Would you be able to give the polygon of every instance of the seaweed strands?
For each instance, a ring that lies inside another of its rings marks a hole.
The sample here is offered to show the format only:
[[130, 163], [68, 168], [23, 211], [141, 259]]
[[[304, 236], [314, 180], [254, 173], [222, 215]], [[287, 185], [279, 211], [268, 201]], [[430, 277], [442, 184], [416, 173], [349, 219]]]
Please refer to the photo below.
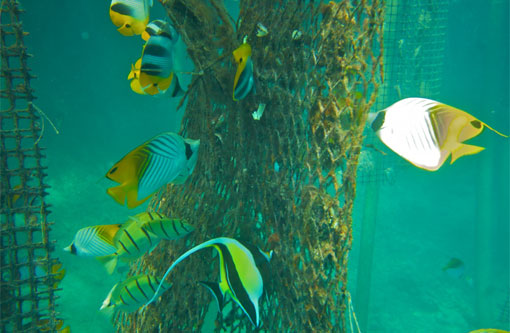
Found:
[[[261, 331], [346, 331], [348, 324], [347, 260], [352, 238], [352, 210], [356, 189], [356, 170], [366, 116], [375, 99], [381, 78], [383, 3], [379, 1], [345, 1], [325, 4], [316, 2], [259, 0], [241, 1], [239, 18], [234, 23], [220, 1], [168, 0], [163, 2], [170, 19], [183, 38], [197, 70], [204, 74], [193, 79], [180, 133], [201, 140], [201, 149], [195, 171], [186, 184], [180, 187], [168, 186], [165, 193], [150, 203], [163, 213], [187, 219], [197, 228], [186, 244], [174, 244], [156, 249], [150, 257], [139, 263], [142, 269], [158, 274], [190, 247], [215, 237], [230, 237], [247, 241], [265, 250], [275, 250], [271, 265], [272, 282], [267, 287], [267, 300], [261, 303]], [[176, 331], [198, 330], [203, 326], [211, 295], [196, 283], [218, 274], [216, 265], [206, 254], [189, 258], [167, 278], [174, 285], [155, 306], [149, 306], [143, 314], [135, 314], [117, 320], [118, 331], [133, 331], [139, 326], [147, 330]], [[251, 46], [256, 92], [237, 102], [231, 101], [235, 65], [229, 56], [242, 42], [245, 35]], [[215, 329], [236, 332], [256, 330], [237, 307], [226, 306], [222, 315], [216, 316]], [[264, 116], [255, 121], [251, 114], [260, 104], [266, 104]], [[261, 39], [256, 36], [259, 22], [270, 32]], [[300, 31], [300, 38], [291, 38], [294, 31]]]

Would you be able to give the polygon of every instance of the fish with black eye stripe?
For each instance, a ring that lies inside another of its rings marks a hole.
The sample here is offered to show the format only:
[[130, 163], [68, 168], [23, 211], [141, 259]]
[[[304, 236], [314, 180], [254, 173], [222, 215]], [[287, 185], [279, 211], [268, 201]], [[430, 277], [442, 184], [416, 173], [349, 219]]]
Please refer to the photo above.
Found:
[[153, 0], [112, 0], [109, 12], [112, 23], [119, 28], [117, 29], [122, 35], [127, 36], [139, 35], [143, 33], [149, 20], [149, 16], [150, 8], [153, 4]]

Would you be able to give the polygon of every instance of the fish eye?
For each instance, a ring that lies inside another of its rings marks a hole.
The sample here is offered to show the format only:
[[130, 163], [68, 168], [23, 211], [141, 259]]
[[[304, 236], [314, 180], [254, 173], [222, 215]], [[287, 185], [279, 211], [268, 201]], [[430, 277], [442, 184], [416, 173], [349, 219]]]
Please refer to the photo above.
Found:
[[471, 120], [471, 125], [476, 128], [479, 129], [480, 129], [482, 125], [481, 126], [481, 122], [477, 120], [473, 120], [472, 122]]
[[244, 62], [243, 61], [243, 58], [240, 58], [240, 63]]
[[114, 167], [110, 172], [110, 174], [113, 174], [117, 169], [117, 167]]
[[132, 27], [131, 26], [130, 24], [126, 23], [125, 27], [128, 28]]

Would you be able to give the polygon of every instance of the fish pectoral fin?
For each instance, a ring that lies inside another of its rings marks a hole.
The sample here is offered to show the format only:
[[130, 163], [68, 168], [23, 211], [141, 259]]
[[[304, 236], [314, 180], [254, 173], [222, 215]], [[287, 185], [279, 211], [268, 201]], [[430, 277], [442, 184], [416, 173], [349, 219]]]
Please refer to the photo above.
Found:
[[224, 296], [220, 288], [218, 283], [211, 282], [207, 281], [199, 281], [198, 283], [205, 287], [212, 293], [215, 298], [217, 302], [218, 308], [218, 312], [221, 312], [223, 308], [224, 304]]
[[474, 146], [475, 145], [460, 144], [458, 148], [452, 151], [452, 156], [450, 164], [452, 164], [459, 158], [465, 155], [471, 155], [476, 154], [480, 152], [485, 149], [484, 147]]
[[109, 275], [112, 275], [117, 265], [118, 261], [118, 255], [116, 254], [112, 254], [106, 256], [96, 257], [96, 258], [100, 263], [104, 265]]
[[125, 189], [124, 190], [124, 185], [120, 185], [115, 187], [109, 188], [107, 190], [107, 194], [109, 195], [117, 202], [121, 205], [124, 205], [126, 200], [126, 196], [127, 196]]

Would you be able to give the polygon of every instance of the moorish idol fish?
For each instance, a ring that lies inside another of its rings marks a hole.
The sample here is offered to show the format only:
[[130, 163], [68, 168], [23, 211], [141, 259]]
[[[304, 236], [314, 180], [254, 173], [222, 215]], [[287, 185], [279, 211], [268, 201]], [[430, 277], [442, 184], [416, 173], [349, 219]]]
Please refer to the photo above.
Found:
[[111, 254], [116, 251], [113, 240], [117, 232], [123, 224], [113, 224], [111, 225], [105, 225], [91, 226], [80, 229], [76, 234], [71, 244], [63, 250], [79, 256], [103, 256]]
[[[158, 297], [162, 292], [170, 287], [170, 285], [153, 276], [144, 274], [130, 277], [125, 280], [114, 285], [101, 306], [100, 310], [111, 316], [117, 311], [127, 312], [127, 313], [135, 311], [137, 309], [150, 299]], [[156, 293], [156, 287], [161, 286], [161, 291], [158, 287], [158, 293]]]
[[[218, 303], [220, 312], [224, 303], [225, 294], [227, 294], [238, 304], [248, 317], [254, 326], [258, 327], [260, 323], [259, 312], [259, 300], [263, 293], [263, 277], [258, 264], [260, 257], [269, 263], [272, 253], [268, 254], [253, 246], [249, 248], [244, 245], [240, 242], [234, 239], [224, 237], [220, 237], [207, 241], [192, 248], [179, 257], [168, 269], [162, 279], [163, 282], [174, 267], [194, 252], [207, 247], [213, 247], [218, 251], [220, 263], [220, 283], [204, 282], [199, 282], [212, 292]], [[156, 298], [154, 297], [147, 302], [145, 306], [151, 303]]]
[[236, 63], [237, 63], [237, 68], [235, 77], [234, 81], [233, 94], [233, 100], [237, 101], [245, 98], [252, 89], [254, 84], [253, 73], [253, 63], [251, 57], [252, 52], [251, 47], [248, 43], [243, 43], [240, 47], [233, 51], [233, 55]]
[[179, 37], [175, 29], [167, 22], [163, 20], [154, 20], [149, 23], [142, 34], [142, 40], [148, 41], [151, 36], [163, 35], [171, 39], [175, 43]]
[[112, 0], [110, 8], [110, 17], [113, 24], [118, 27], [118, 31], [123, 35], [128, 36], [139, 35], [143, 33], [149, 20], [149, 9], [153, 4], [153, 0]]
[[155, 35], [150, 37], [144, 46], [142, 53], [139, 80], [140, 85], [145, 93], [150, 95], [154, 95], [167, 92], [173, 97], [175, 97], [183, 94], [183, 91], [175, 74], [174, 61], [174, 46], [176, 41], [165, 34]]
[[147, 230], [144, 226], [144, 222], [140, 221], [130, 220], [124, 223], [113, 239], [116, 250], [113, 254], [108, 255], [96, 258], [104, 265], [109, 275], [112, 274], [117, 266], [119, 260], [125, 263], [128, 263], [139, 258], [149, 251], [152, 251], [158, 244], [161, 238]]
[[153, 193], [163, 186], [176, 180], [181, 182], [187, 178], [192, 172], [197, 160], [197, 152], [200, 144], [200, 140], [185, 139], [175, 133], [167, 132], [157, 136], [131, 151], [113, 166], [105, 176], [121, 185], [107, 189], [107, 193], [120, 204], [123, 205], [127, 202], [128, 208], [133, 208], [138, 206], [148, 199]]
[[184, 237], [193, 231], [194, 227], [190, 225], [185, 221], [177, 219], [172, 219], [165, 216], [157, 212], [143, 212], [133, 217], [129, 217], [137, 222], [142, 223], [143, 228], [153, 234], [162, 239], [169, 240], [173, 240]]
[[479, 153], [485, 148], [462, 143], [480, 134], [485, 127], [504, 137], [508, 137], [487, 125], [466, 112], [436, 101], [422, 98], [406, 98], [392, 105], [386, 109], [370, 115], [372, 119], [372, 128], [381, 141], [396, 153], [416, 166], [425, 170], [434, 171], [439, 169], [451, 153], [451, 164], [462, 156]]

